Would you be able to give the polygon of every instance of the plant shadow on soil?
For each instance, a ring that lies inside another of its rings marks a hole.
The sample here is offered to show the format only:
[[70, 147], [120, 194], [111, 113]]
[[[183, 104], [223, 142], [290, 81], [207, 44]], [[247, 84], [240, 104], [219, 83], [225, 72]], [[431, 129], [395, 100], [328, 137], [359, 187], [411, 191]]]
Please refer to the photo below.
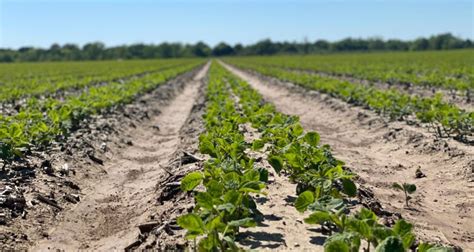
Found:
[[312, 236], [310, 239], [310, 243], [313, 244], [321, 246], [323, 246], [323, 245], [325, 242], [327, 238], [328, 237], [320, 236]]
[[251, 231], [247, 231], [239, 234], [238, 238], [240, 244], [247, 246], [251, 249], [260, 248], [277, 248], [281, 246], [285, 246], [286, 244], [285, 240], [283, 239], [283, 235], [279, 233], [273, 233], [258, 231], [253, 232]]
[[296, 201], [296, 197], [295, 196], [287, 195], [288, 196], [284, 199], [288, 204], [292, 204]]

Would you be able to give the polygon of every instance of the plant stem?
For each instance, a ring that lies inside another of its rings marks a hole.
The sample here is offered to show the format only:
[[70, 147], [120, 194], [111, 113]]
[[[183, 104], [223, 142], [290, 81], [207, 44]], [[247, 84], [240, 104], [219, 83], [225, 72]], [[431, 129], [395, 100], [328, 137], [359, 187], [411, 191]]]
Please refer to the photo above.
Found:
[[408, 195], [406, 189], [404, 189], [405, 199], [406, 203], [406, 207], [409, 207], [408, 202], [409, 200]]

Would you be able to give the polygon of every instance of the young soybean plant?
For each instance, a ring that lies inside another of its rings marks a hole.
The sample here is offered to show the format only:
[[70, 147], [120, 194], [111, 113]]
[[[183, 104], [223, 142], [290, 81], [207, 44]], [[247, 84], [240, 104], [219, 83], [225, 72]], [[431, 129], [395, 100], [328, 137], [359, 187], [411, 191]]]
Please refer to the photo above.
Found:
[[406, 208], [407, 207], [409, 207], [409, 200], [411, 199], [411, 195], [410, 197], [409, 194], [413, 194], [416, 190], [416, 185], [407, 183], [400, 184], [395, 182], [395, 183], [392, 184], [392, 187], [397, 190], [403, 191], [405, 195]]

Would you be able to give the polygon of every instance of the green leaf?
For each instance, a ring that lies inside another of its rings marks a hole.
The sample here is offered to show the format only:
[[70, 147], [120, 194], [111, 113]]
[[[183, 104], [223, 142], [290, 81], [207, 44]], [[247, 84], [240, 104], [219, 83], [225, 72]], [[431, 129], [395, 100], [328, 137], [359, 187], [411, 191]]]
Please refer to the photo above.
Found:
[[224, 236], [223, 239], [226, 243], [230, 250], [231, 251], [240, 251], [238, 247], [235, 243], [234, 239], [229, 236]]
[[415, 192], [416, 190], [416, 185], [412, 184], [404, 183], [403, 186], [407, 193], [411, 194]]
[[234, 205], [239, 205], [239, 203], [240, 195], [241, 195], [238, 191], [234, 190], [228, 190], [223, 197], [224, 201], [228, 203], [232, 203]]
[[308, 206], [308, 209], [312, 211], [335, 211], [333, 212], [342, 211], [345, 207], [345, 205], [343, 199], [338, 198], [334, 198], [330, 196], [323, 196], [318, 199], [312, 204]]
[[345, 232], [343, 233], [336, 233], [327, 238], [327, 239], [324, 244], [325, 250], [326, 251], [340, 251], [340, 250], [344, 251], [345, 247], [341, 244], [345, 244], [351, 252], [358, 252], [361, 244], [360, 237], [357, 233], [351, 232]]
[[197, 236], [203, 234], [205, 230], [205, 227], [202, 220], [198, 215], [191, 213], [178, 217], [177, 221], [178, 225], [184, 229], [188, 230], [191, 233]]
[[217, 157], [216, 151], [213, 144], [209, 139], [210, 137], [205, 136], [207, 135], [202, 135], [202, 137], [200, 137], [199, 149], [201, 153], [210, 155], [212, 157]]
[[322, 223], [327, 221], [331, 221], [331, 218], [330, 213], [321, 211], [318, 211], [313, 213], [308, 217], [304, 219], [304, 221], [309, 224], [322, 224]]
[[411, 232], [413, 227], [413, 225], [409, 223], [402, 219], [398, 220], [397, 221], [393, 227], [393, 231], [400, 236], [402, 236], [406, 234]]
[[265, 143], [264, 141], [260, 139], [257, 139], [253, 141], [252, 144], [252, 150], [254, 150], [254, 151], [262, 149], [264, 147]]
[[343, 187], [343, 192], [350, 197], [355, 197], [357, 194], [357, 188], [354, 182], [350, 179], [341, 179]]
[[332, 241], [325, 242], [324, 245], [324, 251], [327, 252], [350, 252], [350, 248], [348, 244], [345, 241], [341, 240], [330, 240]]
[[422, 243], [420, 244], [419, 244], [416, 250], [418, 252], [427, 252], [430, 248], [434, 247], [434, 246], [428, 243]]
[[369, 225], [365, 222], [360, 220], [354, 219], [350, 219], [349, 222], [351, 229], [352, 230], [358, 233], [364, 237], [370, 237], [372, 232], [372, 231]]
[[315, 201], [313, 192], [309, 191], [305, 191], [299, 195], [295, 202], [295, 208], [300, 212], [304, 212], [307, 208], [307, 207]]
[[283, 168], [283, 160], [278, 156], [272, 156], [268, 158], [268, 160], [269, 164], [274, 168], [277, 173], [281, 173], [280, 172]]
[[240, 181], [241, 177], [238, 173], [234, 172], [228, 172], [228, 173], [224, 175], [224, 184], [226, 188], [237, 189], [238, 189], [240, 185]]
[[415, 235], [412, 233], [408, 233], [403, 236], [402, 235], [402, 240], [404, 248], [408, 250], [414, 243], [416, 239]]
[[392, 188], [397, 189], [403, 191], [404, 190], [402, 186], [399, 184], [395, 182], [392, 184]]
[[242, 192], [247, 192], [260, 193], [261, 191], [265, 186], [262, 182], [258, 181], [250, 181], [245, 183], [240, 187], [239, 191]]
[[207, 236], [209, 237], [205, 237], [199, 241], [198, 247], [199, 247], [198, 251], [211, 251], [216, 250], [218, 245], [218, 241], [212, 236]]
[[220, 183], [215, 180], [212, 180], [205, 184], [208, 193], [209, 193], [214, 197], [220, 197], [222, 194], [224, 190], [224, 186]]
[[320, 139], [320, 135], [318, 133], [314, 132], [308, 132], [304, 137], [304, 139], [306, 142], [312, 146], [317, 146], [319, 143]]
[[252, 218], [244, 218], [242, 219], [231, 221], [228, 223], [228, 225], [234, 227], [252, 227], [256, 226], [256, 223], [254, 219]]
[[375, 252], [405, 252], [405, 250], [402, 242], [398, 237], [390, 236], [384, 240], [376, 247]]
[[199, 185], [204, 178], [203, 174], [200, 172], [192, 172], [188, 174], [181, 180], [181, 184], [180, 186], [183, 191], [190, 191], [194, 189], [195, 187]]
[[300, 125], [302, 124], [297, 123], [299, 124], [294, 124], [294, 127], [292, 129], [294, 137], [295, 136], [299, 136], [303, 134], [304, 130], [302, 126]]
[[225, 210], [226, 211], [230, 213], [233, 213], [234, 209], [235, 211], [235, 206], [231, 203], [227, 203], [219, 205], [215, 208], [219, 211]]
[[209, 193], [205, 192], [198, 192], [195, 198], [198, 205], [206, 209], [211, 210], [213, 209], [213, 198]]
[[454, 252], [454, 249], [445, 247], [433, 247], [431, 248], [430, 248], [426, 251], [429, 252]]
[[380, 227], [376, 227], [372, 228], [372, 232], [373, 236], [377, 238], [377, 240], [385, 240], [387, 237], [395, 235], [393, 231], [391, 229], [384, 226], [378, 226]]
[[224, 227], [225, 229], [225, 225], [226, 224], [222, 223], [221, 218], [222, 217], [218, 216], [216, 217], [207, 223], [206, 222], [206, 226], [207, 230], [212, 230], [216, 229], [220, 227]]
[[262, 182], [266, 182], [264, 183], [268, 182], [269, 173], [268, 170], [262, 167], [258, 169], [259, 173], [259, 180]]
[[245, 179], [241, 182], [258, 181], [260, 180], [260, 172], [258, 170], [254, 169], [248, 169], [244, 174], [243, 178]]
[[375, 222], [377, 221], [377, 217], [375, 213], [369, 209], [365, 208], [361, 208], [360, 211], [356, 213], [356, 218], [357, 218], [361, 220], [369, 220], [373, 222]]

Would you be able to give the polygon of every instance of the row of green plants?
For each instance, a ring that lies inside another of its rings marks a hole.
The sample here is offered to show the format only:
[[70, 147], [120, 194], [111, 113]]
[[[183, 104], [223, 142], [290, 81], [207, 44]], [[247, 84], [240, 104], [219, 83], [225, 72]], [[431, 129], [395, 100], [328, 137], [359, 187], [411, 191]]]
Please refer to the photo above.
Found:
[[407, 83], [432, 87], [438, 87], [463, 91], [471, 90], [471, 96], [474, 89], [474, 50], [463, 50], [435, 52], [383, 53], [357, 53], [303, 56], [283, 56], [261, 57], [251, 57], [241, 58], [241, 62], [251, 62], [269, 66], [274, 66], [291, 69], [307, 70], [328, 73], [328, 74], [352, 76], [361, 79], [373, 81], [380, 81], [388, 83]]
[[27, 101], [27, 106], [23, 107], [20, 112], [14, 115], [5, 117], [0, 114], [0, 159], [10, 161], [22, 156], [34, 147], [43, 147], [54, 141], [62, 141], [73, 131], [77, 128], [82, 120], [93, 114], [100, 113], [104, 113], [113, 108], [131, 102], [136, 96], [153, 89], [159, 85], [176, 76], [198, 66], [202, 62], [191, 62], [186, 64], [173, 67], [173, 68], [150, 74], [130, 81], [125, 83], [121, 82], [112, 82], [104, 86], [91, 87], [85, 90], [78, 96], [68, 96], [63, 100], [59, 100], [50, 98], [44, 99], [29, 98]]
[[421, 123], [425, 123], [440, 137], [451, 137], [463, 141], [467, 141], [468, 137], [473, 135], [474, 131], [474, 112], [468, 112], [454, 105], [442, 101], [440, 93], [431, 98], [427, 98], [405, 94], [395, 89], [385, 90], [365, 86], [333, 78], [284, 70], [279, 68], [265, 66], [253, 63], [243, 62], [237, 59], [233, 60], [228, 59], [228, 62], [245, 69], [249, 69], [258, 72], [262, 74], [298, 84], [307, 88], [319, 91], [341, 99], [347, 102], [369, 108], [383, 115], [395, 120], [408, 120], [415, 116]]
[[79, 89], [99, 83], [108, 82], [150, 72], [155, 72], [164, 70], [173, 67], [199, 61], [192, 59], [181, 59], [177, 60], [148, 60], [134, 61], [80, 62], [40, 63], [27, 63], [3, 64], [0, 68], [0, 102], [10, 102], [22, 97], [43, 95], [73, 88]]
[[201, 251], [235, 251], [239, 249], [235, 243], [235, 239], [240, 227], [250, 227], [256, 225], [256, 220], [263, 215], [257, 210], [256, 202], [251, 195], [262, 194], [268, 177], [268, 170], [254, 166], [255, 160], [249, 158], [245, 151], [249, 146], [238, 126], [246, 121], [237, 111], [235, 102], [232, 98], [224, 77], [224, 72], [213, 63], [210, 69], [207, 96], [207, 107], [204, 119], [206, 130], [199, 138], [199, 149], [201, 153], [209, 155], [210, 159], [205, 162], [203, 171], [190, 173], [183, 178], [181, 182], [182, 191], [193, 191], [196, 202], [196, 206], [191, 213], [178, 217], [178, 224], [187, 231], [186, 237], [190, 239], [200, 239], [195, 248]]
[[[234, 92], [240, 97], [241, 104], [253, 127], [263, 134], [260, 140], [255, 140], [252, 146], [254, 150], [262, 148], [267, 144], [268, 161], [278, 174], [284, 172], [296, 186], [296, 192], [298, 196], [294, 207], [301, 212], [308, 210], [314, 212], [304, 220], [309, 224], [317, 224], [321, 225], [333, 233], [326, 241], [324, 245], [326, 251], [359, 251], [362, 239], [366, 242], [368, 251], [372, 245], [378, 251], [407, 251], [414, 243], [415, 237], [412, 231], [412, 225], [403, 220], [398, 220], [391, 229], [378, 223], [376, 215], [370, 210], [364, 208], [350, 216], [347, 207], [350, 198], [357, 196], [357, 189], [353, 179], [354, 175], [343, 169], [343, 162], [334, 158], [331, 152], [330, 147], [319, 143], [320, 138], [318, 132], [310, 132], [304, 133], [297, 117], [291, 117], [277, 112], [274, 106], [267, 104], [262, 106], [263, 98], [245, 82], [229, 75]], [[424, 243], [417, 251], [434, 250], [434, 246]]]
[[[357, 196], [357, 189], [351, 173], [343, 169], [343, 163], [332, 156], [329, 146], [320, 144], [318, 132], [304, 132], [297, 117], [284, 115], [276, 111], [274, 106], [264, 103], [262, 97], [246, 83], [232, 75], [220, 66], [213, 64], [210, 71], [207, 112], [204, 117], [206, 132], [200, 136], [199, 151], [204, 154], [208, 154], [210, 158], [204, 165], [203, 172], [191, 172], [181, 180], [182, 191], [192, 191], [195, 197], [196, 205], [192, 212], [178, 218], [178, 224], [187, 231], [187, 238], [200, 241], [194, 246], [200, 251], [233, 251], [240, 250], [236, 244], [236, 237], [240, 227], [253, 227], [262, 217], [252, 195], [264, 194], [265, 184], [268, 180], [268, 170], [259, 166], [246, 154], [248, 150], [258, 151], [266, 153], [268, 162], [278, 174], [288, 176], [291, 182], [295, 183], [298, 197], [294, 205], [298, 211], [303, 212], [308, 210], [312, 212], [304, 221], [310, 224], [320, 224], [333, 233], [324, 243], [325, 251], [358, 251], [365, 240], [368, 249], [375, 247], [377, 251], [406, 251], [415, 243], [412, 225], [401, 219], [391, 228], [379, 224], [377, 217], [372, 211], [364, 208], [354, 214], [349, 213], [348, 207], [351, 197]], [[250, 123], [262, 136], [247, 144], [238, 125]], [[436, 251], [434, 246], [427, 244], [418, 245], [418, 251]], [[238, 97], [238, 105], [233, 95]]]

